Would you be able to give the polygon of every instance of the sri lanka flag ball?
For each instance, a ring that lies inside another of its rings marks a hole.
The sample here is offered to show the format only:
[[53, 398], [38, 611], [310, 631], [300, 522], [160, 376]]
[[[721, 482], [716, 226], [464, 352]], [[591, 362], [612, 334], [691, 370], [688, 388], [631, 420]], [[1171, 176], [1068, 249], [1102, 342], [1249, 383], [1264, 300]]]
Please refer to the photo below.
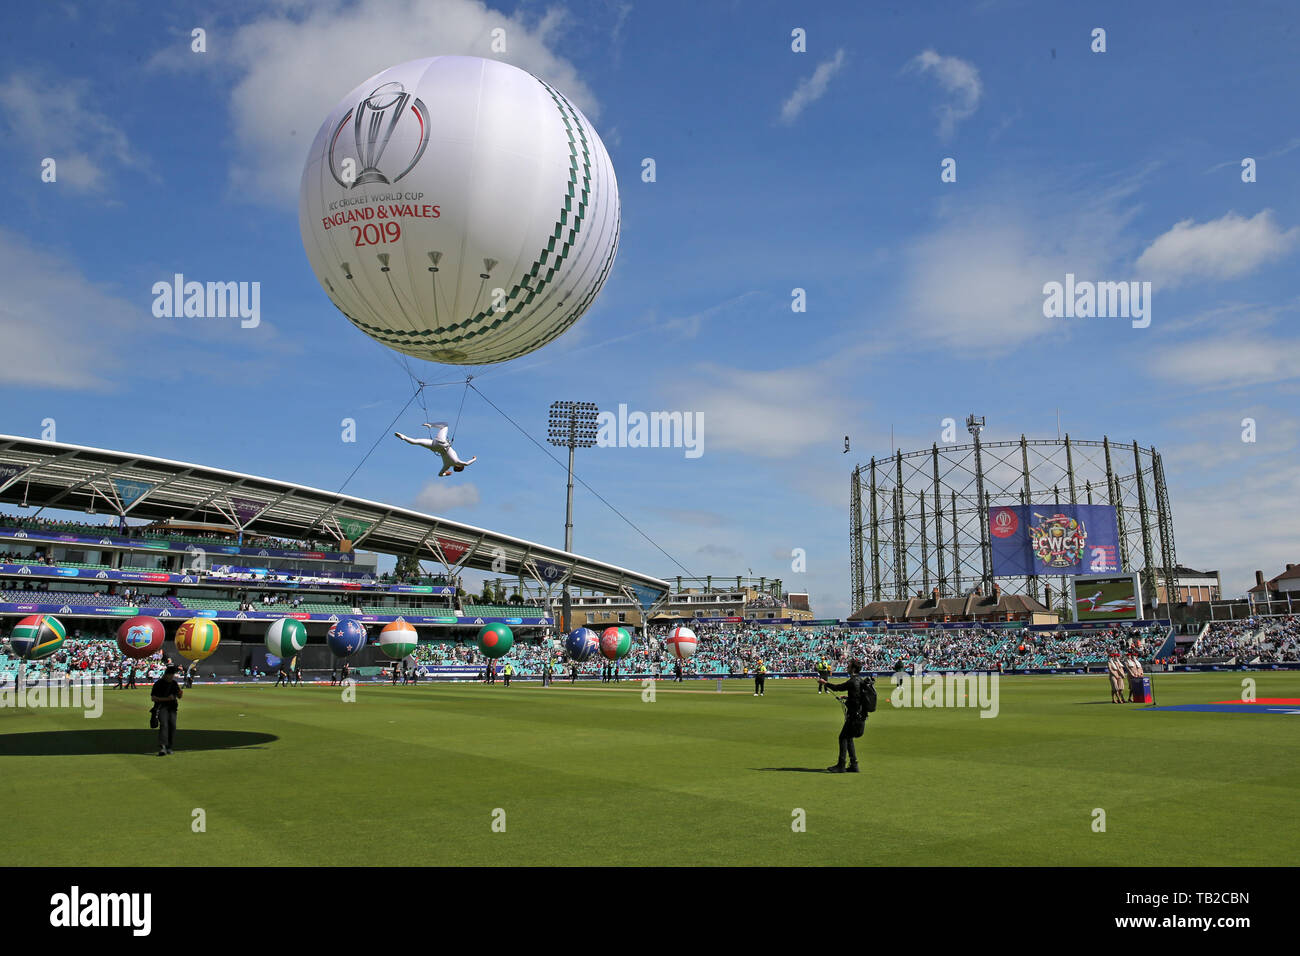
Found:
[[10, 636], [10, 645], [13, 652], [17, 657], [27, 660], [37, 660], [51, 655], [61, 647], [66, 637], [66, 631], [62, 623], [52, 616], [44, 615], [34, 615], [22, 619], [14, 628]]
[[565, 648], [571, 660], [584, 662], [591, 658], [597, 651], [599, 647], [599, 640], [596, 634], [590, 629], [583, 627], [575, 630], [567, 636], [565, 643]]
[[395, 660], [400, 660], [408, 656], [416, 649], [418, 642], [418, 635], [414, 628], [402, 618], [398, 619], [384, 626], [380, 633], [378, 642], [380, 651], [389, 658]]
[[207, 618], [193, 618], [184, 622], [177, 631], [175, 641], [178, 652], [187, 659], [193, 662], [199, 662], [210, 656], [217, 648], [220, 642], [220, 633], [216, 622]]
[[675, 657], [682, 660], [689, 659], [695, 655], [698, 641], [696, 634], [689, 628], [681, 626], [673, 628], [666, 641], [668, 651]]
[[631, 633], [624, 627], [612, 627], [606, 629], [600, 637], [600, 653], [606, 658], [610, 660], [622, 659], [630, 653], [631, 647]]
[[158, 619], [148, 616], [135, 616], [121, 623], [117, 631], [117, 645], [122, 654], [128, 658], [137, 659], [147, 658], [161, 650], [165, 639], [165, 629]]
[[510, 628], [504, 624], [489, 624], [480, 629], [478, 636], [478, 648], [484, 656], [494, 659], [505, 656], [510, 650], [513, 644], [513, 634]]

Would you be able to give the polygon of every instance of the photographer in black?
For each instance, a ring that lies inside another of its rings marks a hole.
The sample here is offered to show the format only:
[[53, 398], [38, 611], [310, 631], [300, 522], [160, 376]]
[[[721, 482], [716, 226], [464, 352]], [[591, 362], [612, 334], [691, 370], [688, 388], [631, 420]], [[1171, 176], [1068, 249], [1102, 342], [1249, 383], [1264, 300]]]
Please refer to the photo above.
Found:
[[183, 693], [176, 680], [177, 666], [169, 665], [165, 670], [164, 674], [152, 687], [151, 696], [158, 723], [159, 756], [169, 755], [173, 753], [172, 746], [175, 735], [179, 700]]
[[[826, 768], [830, 773], [859, 773], [859, 769], [854, 740], [863, 735], [868, 714], [875, 709], [876, 695], [873, 678], [861, 676], [862, 664], [855, 659], [848, 664], [849, 678], [841, 684], [831, 684], [823, 677], [818, 681], [830, 691], [846, 691], [846, 697], [841, 699], [845, 706], [845, 720], [839, 735], [839, 757], [837, 765]], [[846, 769], [846, 754], [849, 762]]]

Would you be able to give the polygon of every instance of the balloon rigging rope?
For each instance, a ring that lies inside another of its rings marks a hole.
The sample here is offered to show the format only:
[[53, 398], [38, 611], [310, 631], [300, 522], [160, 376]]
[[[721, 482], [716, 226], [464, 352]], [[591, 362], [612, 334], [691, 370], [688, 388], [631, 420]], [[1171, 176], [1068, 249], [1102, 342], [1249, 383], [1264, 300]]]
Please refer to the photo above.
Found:
[[[618, 516], [689, 577], [695, 577], [691, 572], [618, 509], [596, 491], [575, 472], [574, 479]], [[472, 389], [554, 462], [562, 468], [568, 467], [557, 458], [512, 418], [494, 403], [475, 386], [466, 381], [467, 389]]]
[[451, 442], [454, 442], [458, 430], [465, 401], [473, 376], [468, 374], [465, 380], [465, 388], [462, 392], [462, 396], [455, 424], [452, 430]]
[[337, 489], [336, 494], [340, 494], [373, 453], [379, 444], [383, 440], [416, 398], [423, 392], [424, 385], [420, 385], [413, 393], [406, 403], [383, 432], [379, 436], [366, 454], [349, 475], [342, 485]]

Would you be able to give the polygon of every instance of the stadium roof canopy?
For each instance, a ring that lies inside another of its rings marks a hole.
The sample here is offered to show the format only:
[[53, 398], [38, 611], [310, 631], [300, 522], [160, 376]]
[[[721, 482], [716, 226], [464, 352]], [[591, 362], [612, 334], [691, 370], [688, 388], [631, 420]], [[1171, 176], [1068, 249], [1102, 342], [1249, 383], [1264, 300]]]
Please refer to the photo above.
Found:
[[521, 576], [547, 588], [563, 584], [618, 594], [647, 607], [664, 600], [670, 586], [663, 580], [576, 554], [420, 512], [286, 482], [206, 466], [77, 445], [0, 435], [0, 504], [26, 504], [32, 518], [45, 509], [88, 511], [151, 521], [197, 522], [214, 520], [247, 534], [300, 541], [352, 539], [355, 548], [402, 556], [413, 554], [442, 563], [450, 572], [469, 568], [505, 576]]

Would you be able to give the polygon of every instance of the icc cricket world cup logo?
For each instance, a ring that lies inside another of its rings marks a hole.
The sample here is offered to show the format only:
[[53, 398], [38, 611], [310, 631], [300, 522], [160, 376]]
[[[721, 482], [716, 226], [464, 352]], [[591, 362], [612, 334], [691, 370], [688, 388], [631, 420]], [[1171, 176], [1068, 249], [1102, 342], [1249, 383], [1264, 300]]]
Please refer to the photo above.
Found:
[[1082, 522], [1060, 513], [1048, 516], [1035, 513], [1034, 517], [1040, 522], [1030, 528], [1031, 545], [1038, 559], [1049, 568], [1067, 568], [1075, 565], [1082, 560], [1087, 538], [1086, 528]]
[[[339, 185], [348, 188], [370, 184], [393, 184], [405, 177], [419, 161], [428, 145], [430, 133], [429, 113], [423, 101], [404, 90], [402, 83], [394, 81], [380, 85], [341, 118], [331, 138], [328, 153], [328, 165], [332, 176]], [[361, 168], [351, 177], [342, 169], [337, 155], [340, 137], [351, 124], [357, 161]], [[402, 132], [394, 146], [402, 151], [393, 166], [384, 161], [390, 157], [389, 146], [400, 127]], [[403, 159], [407, 160], [404, 166], [398, 165]], [[387, 175], [381, 165], [390, 169]]]

